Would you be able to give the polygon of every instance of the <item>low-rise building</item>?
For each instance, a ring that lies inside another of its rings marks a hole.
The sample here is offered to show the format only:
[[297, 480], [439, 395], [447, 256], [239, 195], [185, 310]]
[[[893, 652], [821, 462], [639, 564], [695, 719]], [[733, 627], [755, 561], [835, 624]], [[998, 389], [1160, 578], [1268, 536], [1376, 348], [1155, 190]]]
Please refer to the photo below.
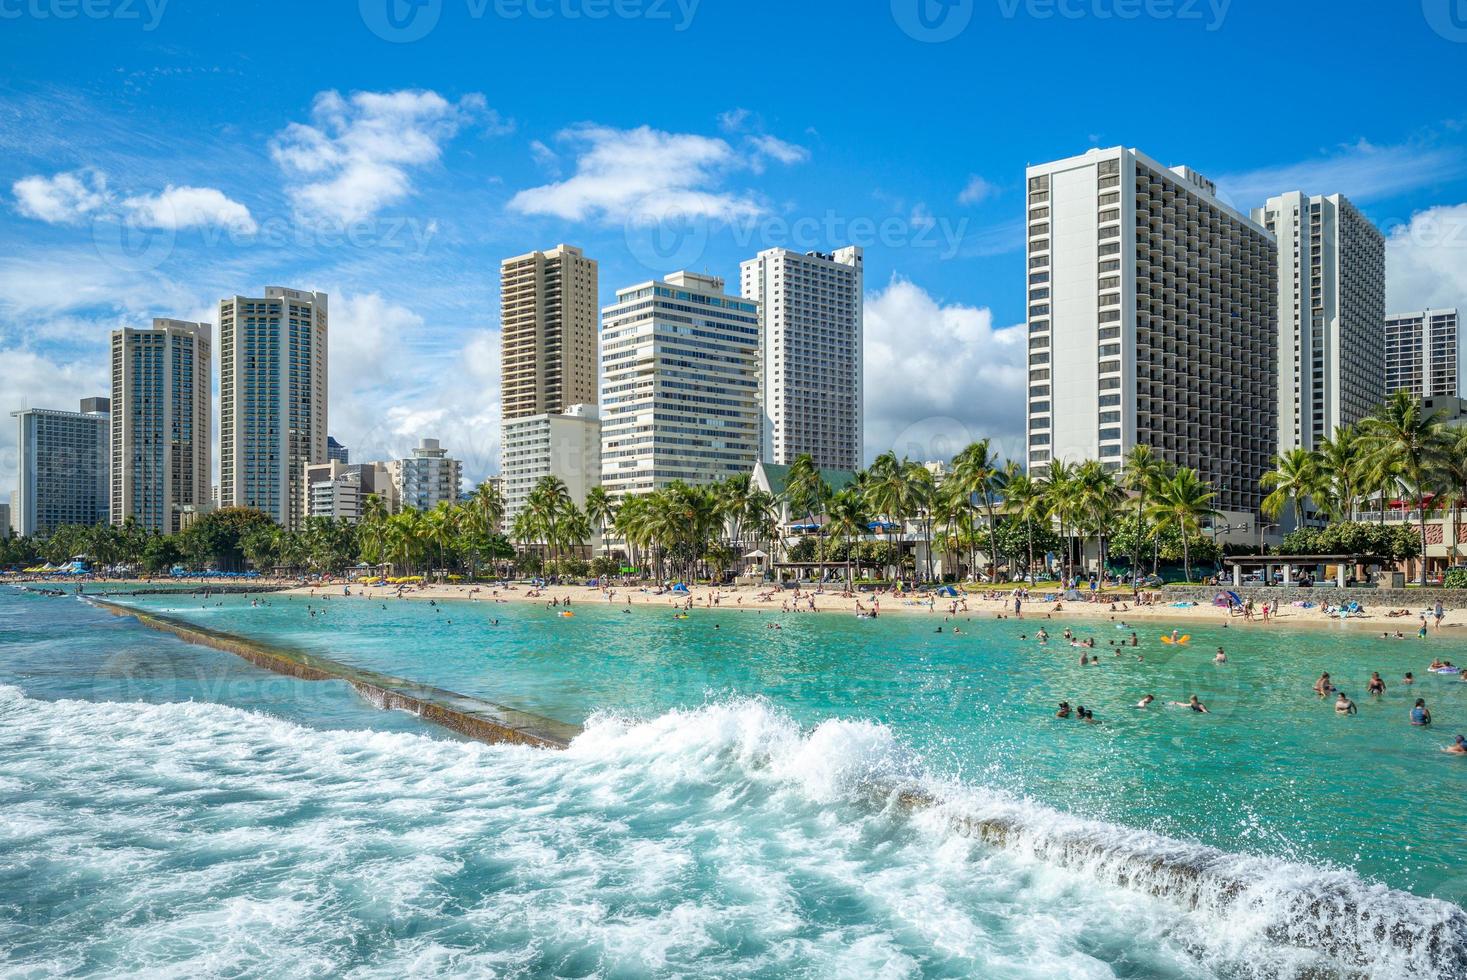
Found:
[[601, 451], [601, 423], [595, 406], [573, 405], [563, 414], [539, 414], [507, 420], [503, 426], [502, 459], [502, 487], [507, 527], [523, 509], [536, 484], [549, 475], [564, 481], [571, 499], [579, 506], [583, 506], [588, 492], [600, 483]]
[[430, 510], [442, 501], [454, 502], [458, 500], [462, 475], [462, 461], [449, 457], [437, 439], [423, 438], [411, 457], [390, 461], [386, 465], [401, 507], [423, 511]]

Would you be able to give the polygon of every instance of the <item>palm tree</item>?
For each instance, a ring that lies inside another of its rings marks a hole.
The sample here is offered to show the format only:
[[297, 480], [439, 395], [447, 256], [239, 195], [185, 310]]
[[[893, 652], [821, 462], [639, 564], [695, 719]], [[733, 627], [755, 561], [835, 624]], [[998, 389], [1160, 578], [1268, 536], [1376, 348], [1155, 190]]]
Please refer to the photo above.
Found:
[[988, 522], [989, 558], [992, 574], [989, 581], [997, 580], [998, 559], [994, 515], [994, 494], [1001, 486], [1003, 475], [997, 464], [997, 457], [991, 452], [989, 439], [983, 439], [968, 445], [953, 458], [950, 480], [954, 481], [971, 503], [980, 500]]
[[585, 515], [603, 541], [603, 548], [607, 529], [614, 522], [616, 511], [612, 499], [603, 486], [597, 485], [587, 491], [584, 508]]
[[831, 495], [831, 489], [814, 463], [813, 458], [808, 452], [797, 455], [791, 464], [785, 480], [784, 497], [790, 508], [792, 519], [806, 516], [815, 518], [822, 514], [826, 503]]
[[1317, 454], [1319, 472], [1318, 489], [1332, 517], [1337, 520], [1355, 520], [1358, 504], [1366, 489], [1366, 469], [1363, 465], [1361, 439], [1356, 425], [1347, 424], [1336, 427], [1333, 436], [1322, 441]]
[[1043, 493], [1046, 505], [1044, 514], [1047, 518], [1058, 522], [1061, 540], [1064, 546], [1064, 578], [1067, 584], [1072, 578], [1072, 563], [1073, 545], [1069, 534], [1072, 524], [1078, 512], [1078, 486], [1075, 466], [1062, 460], [1052, 460], [1043, 481]]
[[1439, 461], [1435, 481], [1450, 497], [1449, 505], [1452, 513], [1453, 537], [1453, 557], [1460, 554], [1461, 540], [1461, 520], [1463, 504], [1467, 499], [1467, 429], [1455, 428], [1446, 435], [1450, 445]]
[[569, 491], [563, 480], [552, 474], [539, 479], [526, 498], [525, 509], [533, 515], [532, 526], [544, 542], [551, 558], [557, 558], [560, 540], [559, 518], [565, 513], [565, 506], [571, 502]]
[[1136, 501], [1136, 534], [1133, 544], [1131, 569], [1133, 590], [1138, 587], [1141, 538], [1141, 527], [1150, 499], [1157, 485], [1168, 476], [1166, 463], [1156, 455], [1149, 445], [1139, 444], [1132, 448], [1125, 458], [1122, 471], [1122, 486], [1134, 496]]
[[498, 533], [502, 526], [505, 513], [505, 506], [500, 485], [496, 482], [485, 480], [476, 486], [467, 503], [479, 521], [475, 526], [486, 533]]
[[1286, 507], [1292, 507], [1295, 528], [1302, 526], [1302, 500], [1320, 493], [1322, 485], [1319, 457], [1312, 451], [1302, 448], [1295, 448], [1274, 457], [1275, 469], [1262, 476], [1261, 488], [1271, 492], [1262, 500], [1261, 509], [1265, 515], [1276, 520]]
[[446, 550], [457, 534], [460, 524], [460, 516], [458, 508], [454, 503], [445, 500], [440, 502], [424, 516], [424, 534], [427, 542], [438, 547], [440, 575], [446, 575]]
[[1189, 539], [1199, 533], [1202, 519], [1216, 517], [1219, 513], [1211, 504], [1216, 495], [1205, 482], [1199, 479], [1196, 471], [1190, 468], [1180, 468], [1169, 478], [1159, 483], [1155, 489], [1151, 512], [1159, 533], [1172, 528], [1178, 530], [1182, 538], [1185, 579], [1191, 582]]
[[1101, 572], [1103, 576], [1107, 558], [1107, 539], [1124, 495], [1113, 474], [1100, 461], [1091, 460], [1080, 463], [1075, 472], [1077, 514], [1083, 529], [1093, 533], [1097, 542], [1097, 552]]
[[848, 487], [835, 494], [827, 506], [827, 521], [825, 529], [828, 534], [839, 537], [845, 545], [846, 585], [848, 591], [852, 586], [852, 552], [855, 540], [868, 529], [866, 513], [860, 494]]
[[1420, 402], [1407, 391], [1397, 392], [1371, 416], [1361, 422], [1361, 433], [1366, 452], [1379, 460], [1392, 460], [1408, 489], [1412, 492], [1417, 511], [1422, 556], [1419, 565], [1419, 585], [1426, 585], [1427, 517], [1427, 496], [1432, 474], [1437, 471], [1449, 445], [1442, 425], [1436, 414], [1427, 417]]
[[905, 461], [898, 461], [893, 452], [889, 451], [877, 457], [869, 468], [864, 490], [865, 501], [869, 510], [883, 517], [882, 528], [883, 534], [889, 537], [893, 528], [905, 531], [905, 521], [910, 503], [909, 485], [905, 473]]
[[388, 519], [385, 537], [387, 553], [395, 566], [400, 566], [405, 573], [411, 573], [413, 564], [421, 550], [426, 537], [426, 525], [422, 513], [412, 508], [408, 508]]
[[1042, 487], [1040, 481], [1026, 473], [1016, 462], [1010, 461], [1005, 467], [1003, 497], [1004, 508], [1011, 518], [1022, 521], [1025, 525], [1027, 541], [1027, 564], [1025, 570], [1025, 579], [1034, 572], [1033, 524], [1043, 516], [1044, 502]]

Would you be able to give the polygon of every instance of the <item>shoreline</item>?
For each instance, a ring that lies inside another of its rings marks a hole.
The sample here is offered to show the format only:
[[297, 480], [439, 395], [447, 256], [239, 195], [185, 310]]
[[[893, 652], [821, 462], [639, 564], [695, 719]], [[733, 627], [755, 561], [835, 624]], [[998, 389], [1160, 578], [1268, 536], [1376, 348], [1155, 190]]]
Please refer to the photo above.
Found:
[[[1143, 605], [1132, 604], [1129, 594], [1114, 597], [1114, 610], [1111, 602], [1065, 601], [1046, 601], [1037, 597], [1022, 603], [1022, 616], [1013, 616], [1011, 593], [988, 599], [982, 593], [960, 594], [957, 598], [935, 597], [933, 603], [890, 594], [857, 593], [847, 597], [836, 591], [800, 592], [798, 611], [792, 590], [773, 591], [757, 587], [694, 587], [685, 593], [657, 592], [648, 588], [615, 586], [609, 589], [580, 585], [558, 586], [434, 584], [405, 587], [399, 595], [397, 586], [364, 586], [354, 583], [292, 587], [280, 590], [285, 594], [321, 599], [344, 599], [343, 588], [351, 588], [350, 599], [531, 604], [553, 607], [593, 605], [700, 612], [747, 612], [810, 616], [807, 601], [815, 598], [815, 615], [856, 615], [858, 604], [867, 611], [879, 599], [879, 615], [921, 615], [951, 617], [953, 603], [960, 605], [955, 615], [1030, 622], [1065, 619], [1212, 625], [1217, 627], [1266, 629], [1271, 626], [1348, 629], [1352, 632], [1378, 630], [1413, 637], [1420, 624], [1420, 609], [1406, 616], [1388, 616], [1384, 610], [1344, 619], [1324, 616], [1321, 606], [1309, 609], [1284, 604], [1265, 624], [1257, 613], [1251, 621], [1222, 607], [1200, 604], [1179, 607], [1163, 600]], [[1440, 627], [1432, 625], [1428, 635], [1467, 627], [1467, 610], [1446, 609]]]

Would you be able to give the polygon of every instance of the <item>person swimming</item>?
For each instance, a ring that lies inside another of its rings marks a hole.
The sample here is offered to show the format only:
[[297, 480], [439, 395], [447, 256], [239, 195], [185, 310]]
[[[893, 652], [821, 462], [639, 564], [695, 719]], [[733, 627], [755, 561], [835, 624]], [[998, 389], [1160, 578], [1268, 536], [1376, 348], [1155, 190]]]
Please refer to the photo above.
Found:
[[1177, 706], [1187, 708], [1196, 713], [1210, 713], [1204, 704], [1200, 701], [1198, 695], [1192, 694], [1187, 702], [1171, 702], [1171, 706]]
[[1355, 704], [1343, 691], [1340, 691], [1334, 706], [1335, 713], [1343, 715], [1353, 715], [1359, 713]]
[[1228, 658], [1223, 649], [1224, 648], [1219, 647], [1214, 658], [1214, 662], [1218, 664], [1227, 663]]
[[1454, 743], [1449, 746], [1443, 747], [1443, 751], [1452, 754], [1456, 754], [1467, 755], [1467, 736], [1459, 734], [1455, 736]]
[[1331, 681], [1330, 676], [1328, 672], [1324, 672], [1316, 682], [1313, 687], [1313, 691], [1322, 698], [1329, 693], [1333, 692], [1335, 688]]
[[1071, 716], [1071, 708], [1067, 701], [1060, 701], [1055, 717], [1060, 718], [1067, 718]]
[[1143, 709], [1148, 708], [1156, 699], [1154, 694], [1148, 694], [1141, 699], [1134, 707]]
[[1368, 694], [1372, 696], [1379, 696], [1385, 694], [1385, 685], [1378, 672], [1373, 672], [1368, 684], [1367, 689]]
[[1432, 721], [1431, 715], [1423, 698], [1417, 698], [1410, 712], [1410, 724], [1415, 727], [1426, 727], [1431, 725]]

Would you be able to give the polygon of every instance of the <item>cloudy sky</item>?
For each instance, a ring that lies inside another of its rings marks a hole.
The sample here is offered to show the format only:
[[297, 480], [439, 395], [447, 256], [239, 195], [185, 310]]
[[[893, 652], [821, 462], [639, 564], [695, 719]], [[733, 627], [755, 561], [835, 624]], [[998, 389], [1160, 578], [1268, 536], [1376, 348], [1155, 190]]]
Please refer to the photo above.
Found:
[[[214, 322], [219, 298], [278, 285], [328, 291], [331, 305], [331, 431], [361, 459], [403, 453], [422, 436], [440, 437], [478, 479], [497, 466], [499, 259], [569, 241], [600, 261], [603, 301], [618, 287], [683, 267], [736, 277], [738, 261], [767, 246], [867, 249], [867, 455], [892, 446], [912, 457], [938, 457], [981, 435], [1017, 452], [1021, 435], [1022, 189], [1025, 164], [1121, 143], [1204, 172], [1243, 210], [1282, 190], [1348, 194], [1389, 236], [1389, 302], [1394, 308], [1467, 304], [1467, 34], [1446, 0], [1266, 4], [1250, 0], [884, 0], [868, 5], [702, 0], [369, 0], [328, 4], [162, 0], [28, 0], [0, 8], [0, 409], [61, 407], [104, 390], [108, 331], [163, 315]], [[0, 488], [14, 485], [14, 425], [0, 426]]]

